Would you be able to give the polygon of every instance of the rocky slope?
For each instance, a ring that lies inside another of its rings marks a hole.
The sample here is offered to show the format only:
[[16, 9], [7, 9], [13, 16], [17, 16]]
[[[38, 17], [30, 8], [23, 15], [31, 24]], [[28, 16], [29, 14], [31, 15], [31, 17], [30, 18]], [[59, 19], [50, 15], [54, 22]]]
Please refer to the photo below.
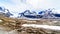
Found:
[[50, 19], [52, 20], [48, 19], [44, 19], [36, 20], [31, 20], [19, 18], [11, 18], [4, 16], [4, 14], [0, 15], [0, 29], [6, 31], [10, 32], [13, 31], [16, 32], [14, 31], [15, 29], [17, 34], [60, 34], [59, 32], [60, 32], [60, 31], [54, 31], [52, 30], [40, 28], [27, 27], [23, 27], [20, 25], [27, 24], [34, 24], [47, 25], [51, 25], [49, 26], [55, 25], [53, 26], [57, 25], [55, 26], [60, 26], [60, 21], [58, 20], [54, 20]]

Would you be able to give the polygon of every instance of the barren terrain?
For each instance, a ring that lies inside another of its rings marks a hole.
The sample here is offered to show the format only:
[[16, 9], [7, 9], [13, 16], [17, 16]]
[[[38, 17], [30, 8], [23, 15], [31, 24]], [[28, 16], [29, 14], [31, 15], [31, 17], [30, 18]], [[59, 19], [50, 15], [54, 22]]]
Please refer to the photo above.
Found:
[[60, 20], [47, 19], [34, 20], [23, 19], [19, 18], [11, 18], [4, 16], [1, 15], [0, 18], [0, 28], [1, 34], [6, 34], [4, 33], [9, 34], [60, 34], [60, 31], [58, 30], [53, 30], [41, 28], [28, 27], [24, 27], [21, 25], [26, 24], [36, 24], [43, 25], [56, 26], [60, 26]]

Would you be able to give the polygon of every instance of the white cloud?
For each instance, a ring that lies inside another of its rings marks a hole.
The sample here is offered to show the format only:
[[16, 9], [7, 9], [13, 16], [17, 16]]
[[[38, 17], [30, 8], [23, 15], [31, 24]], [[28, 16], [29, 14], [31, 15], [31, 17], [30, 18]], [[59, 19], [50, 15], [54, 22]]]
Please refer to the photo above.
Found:
[[[19, 11], [23, 11], [27, 9], [33, 10], [36, 9], [34, 10], [38, 9], [42, 8], [42, 9], [55, 8], [59, 7], [58, 4], [56, 5], [57, 2], [52, 2], [55, 0], [9, 0], [15, 4], [11, 4], [7, 3], [7, 6], [5, 3], [4, 6], [5, 6], [11, 10], [18, 12]], [[22, 2], [21, 3], [21, 1], [22, 1]]]

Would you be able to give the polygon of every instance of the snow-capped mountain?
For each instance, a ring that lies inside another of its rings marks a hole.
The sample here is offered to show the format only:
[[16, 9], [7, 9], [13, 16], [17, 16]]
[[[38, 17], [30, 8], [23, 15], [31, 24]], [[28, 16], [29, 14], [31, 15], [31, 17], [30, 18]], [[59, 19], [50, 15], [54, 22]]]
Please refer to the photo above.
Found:
[[3, 14], [7, 17], [9, 17], [14, 14], [11, 14], [9, 10], [3, 7], [0, 7], [0, 14]]
[[[54, 13], [53, 10], [49, 9], [48, 10], [36, 11], [26, 10], [20, 13], [15, 14], [14, 11], [12, 15], [11, 11], [8, 11], [10, 10], [3, 7], [0, 7], [0, 14], [4, 14], [6, 17], [10, 17], [20, 18], [21, 16], [24, 17], [28, 17], [32, 18], [30, 17], [35, 18], [40, 18], [45, 17], [43, 18], [48, 17], [46, 18], [53, 17], [60, 17], [60, 13], [57, 13], [56, 9]], [[55, 12], [56, 12], [56, 13], [55, 14]], [[16, 16], [17, 17], [15, 17], [15, 16]]]

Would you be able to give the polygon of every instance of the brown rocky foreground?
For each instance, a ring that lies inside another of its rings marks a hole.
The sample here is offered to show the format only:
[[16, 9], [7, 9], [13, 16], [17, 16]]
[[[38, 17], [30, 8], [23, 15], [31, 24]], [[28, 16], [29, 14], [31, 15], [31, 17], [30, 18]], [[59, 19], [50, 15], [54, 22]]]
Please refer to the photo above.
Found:
[[52, 26], [52, 25], [56, 26], [60, 26], [60, 21], [58, 20], [54, 20], [46, 19], [34, 20], [23, 19], [15, 18], [11, 18], [3, 16], [0, 16], [0, 29], [5, 31], [9, 31], [9, 32], [14, 30], [18, 31], [15, 33], [20, 34], [60, 34], [60, 31], [56, 31], [47, 29], [39, 28], [27, 27], [23, 27], [20, 25], [27, 24], [37, 24], [44, 25], [48, 25]]

